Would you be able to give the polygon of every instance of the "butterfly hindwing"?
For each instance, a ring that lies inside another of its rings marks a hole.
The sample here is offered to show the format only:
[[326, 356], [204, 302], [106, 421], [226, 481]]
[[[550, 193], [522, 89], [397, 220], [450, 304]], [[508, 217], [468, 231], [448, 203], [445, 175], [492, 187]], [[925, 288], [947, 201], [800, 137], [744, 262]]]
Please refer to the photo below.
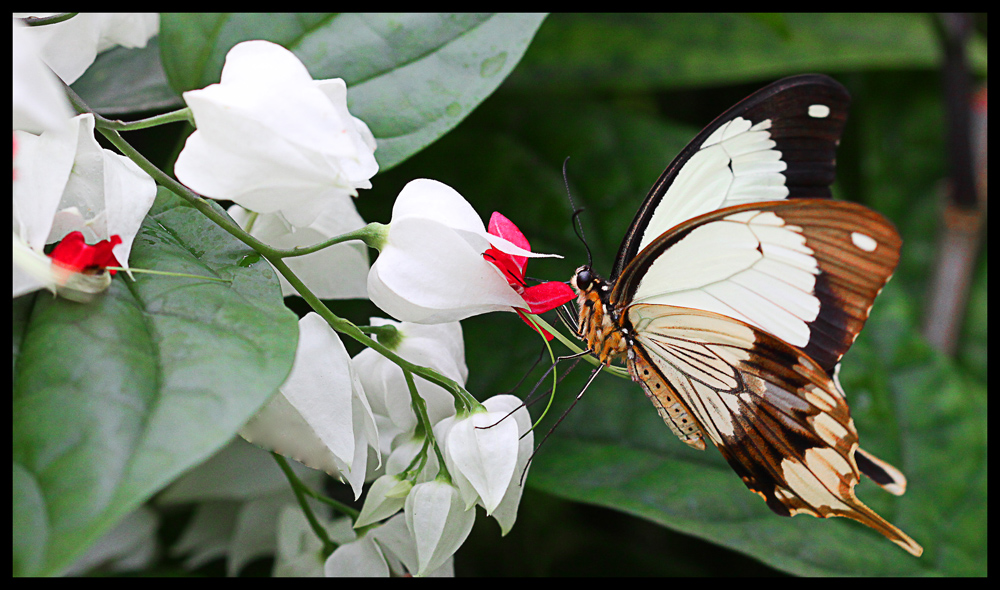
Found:
[[796, 348], [748, 324], [712, 312], [654, 304], [636, 304], [627, 308], [628, 328], [635, 336], [635, 344], [629, 352], [629, 364], [655, 370], [657, 379], [667, 383], [704, 434], [712, 440], [749, 489], [762, 496], [773, 511], [784, 516], [804, 513], [819, 517], [840, 516], [854, 519], [875, 529], [911, 553], [919, 555], [922, 550], [916, 542], [859, 501], [853, 490], [860, 476], [857, 462], [858, 436], [842, 394], [818, 364]]

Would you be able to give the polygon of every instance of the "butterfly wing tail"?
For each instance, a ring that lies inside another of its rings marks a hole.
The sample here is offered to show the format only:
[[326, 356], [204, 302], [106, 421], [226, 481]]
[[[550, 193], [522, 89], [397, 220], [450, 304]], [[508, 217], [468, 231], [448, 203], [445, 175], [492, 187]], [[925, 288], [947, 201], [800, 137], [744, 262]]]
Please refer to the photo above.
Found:
[[902, 472], [890, 464], [878, 458], [859, 447], [854, 456], [860, 471], [885, 490], [893, 495], [900, 496], [906, 492], [907, 481]]
[[750, 490], [760, 495], [775, 513], [782, 516], [793, 516], [799, 514], [808, 514], [819, 518], [844, 517], [857, 521], [875, 530], [913, 555], [920, 556], [924, 549], [904, 532], [881, 517], [857, 498], [854, 492], [854, 486], [857, 482], [857, 475], [844, 473], [834, 481], [824, 482], [809, 468], [810, 464], [824, 463], [826, 467], [844, 462], [843, 457], [829, 449], [818, 452], [812, 457], [807, 455], [804, 462], [798, 463], [789, 462], [782, 464], [786, 468], [782, 476], [784, 482], [779, 484], [766, 469], [752, 472], [748, 469], [747, 464], [720, 446], [721, 453], [739, 475]]
[[852, 490], [849, 501], [850, 509], [842, 512], [832, 510], [830, 514], [823, 516], [840, 516], [852, 519], [865, 525], [877, 531], [896, 544], [914, 556], [919, 557], [923, 551], [923, 547], [897, 527], [885, 520], [855, 497]]

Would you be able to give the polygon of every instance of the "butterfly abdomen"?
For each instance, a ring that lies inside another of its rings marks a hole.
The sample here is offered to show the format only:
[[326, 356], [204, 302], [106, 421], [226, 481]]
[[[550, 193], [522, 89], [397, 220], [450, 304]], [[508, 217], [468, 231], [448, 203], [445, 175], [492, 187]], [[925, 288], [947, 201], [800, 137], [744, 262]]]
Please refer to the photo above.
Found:
[[648, 397], [653, 403], [661, 417], [671, 430], [681, 441], [698, 450], [705, 450], [704, 434], [699, 422], [692, 414], [677, 392], [655, 367], [644, 351], [639, 348], [633, 348], [628, 350], [628, 368], [632, 380], [639, 383]]

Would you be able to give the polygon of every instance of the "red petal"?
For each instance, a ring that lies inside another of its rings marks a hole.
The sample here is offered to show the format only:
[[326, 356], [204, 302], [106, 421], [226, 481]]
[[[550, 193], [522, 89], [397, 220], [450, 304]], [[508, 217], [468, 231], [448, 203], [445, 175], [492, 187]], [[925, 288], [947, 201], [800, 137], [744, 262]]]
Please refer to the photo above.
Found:
[[[90, 269], [101, 268], [108, 266], [120, 266], [112, 251], [113, 247], [123, 242], [119, 235], [113, 235], [110, 240], [103, 240], [93, 245], [87, 245], [84, 240], [83, 235], [79, 230], [66, 235], [55, 247], [49, 255], [53, 260], [62, 266], [78, 272]], [[108, 271], [113, 275], [116, 271]]]
[[[531, 249], [528, 241], [516, 225], [499, 212], [494, 212], [491, 217], [488, 227], [488, 233], [500, 237], [525, 250], [530, 251]], [[527, 257], [514, 255], [510, 255], [512, 259], [516, 262], [521, 272], [522, 278], [527, 264]]]
[[509, 284], [516, 292], [520, 293], [524, 290], [525, 284], [523, 270], [517, 265], [512, 256], [492, 247], [482, 254], [485, 259], [500, 269]]
[[529, 305], [531, 312], [535, 314], [543, 313], [561, 305], [575, 298], [576, 294], [571, 287], [564, 283], [556, 281], [552, 281], [529, 287], [523, 291], [522, 296]]

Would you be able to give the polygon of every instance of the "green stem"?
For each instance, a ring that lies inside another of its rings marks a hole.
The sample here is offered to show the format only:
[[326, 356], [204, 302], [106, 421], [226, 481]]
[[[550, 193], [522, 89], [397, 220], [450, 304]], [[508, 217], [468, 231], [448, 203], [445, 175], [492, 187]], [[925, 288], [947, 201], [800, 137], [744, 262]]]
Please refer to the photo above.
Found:
[[80, 112], [87, 112], [94, 115], [98, 130], [118, 149], [152, 177], [156, 182], [190, 203], [195, 208], [222, 228], [266, 258], [289, 282], [315, 311], [323, 317], [333, 329], [354, 339], [364, 345], [375, 350], [403, 369], [442, 387], [456, 398], [456, 404], [468, 408], [479, 407], [479, 402], [464, 387], [431, 369], [410, 363], [365, 334], [352, 323], [333, 314], [302, 282], [287, 266], [281, 258], [288, 256], [309, 253], [313, 247], [288, 250], [275, 249], [251, 236], [223, 213], [217, 211], [204, 199], [162, 171], [128, 143], [113, 127], [115, 123], [97, 114], [67, 85], [65, 90], [75, 108]]
[[[337, 546], [329, 537], [327, 530], [319, 521], [306, 500], [304, 490], [308, 489], [296, 475], [284, 457], [276, 453], [270, 453], [284, 473], [290, 484], [301, 508], [306, 518], [314, 532], [322, 542], [324, 555], [330, 555]], [[357, 519], [357, 513], [356, 511], [352, 518]]]
[[[543, 319], [539, 316], [533, 314], [531, 317], [543, 328], [554, 336], [569, 349], [575, 353], [584, 351], [577, 343], [569, 339], [559, 331], [554, 329]], [[608, 366], [603, 370], [618, 377], [631, 379], [626, 368], [617, 366]], [[582, 358], [596, 367], [599, 363], [597, 357], [592, 354]]]
[[412, 375], [409, 371], [404, 370], [404, 377], [411, 395], [411, 405], [414, 409], [425, 432], [425, 445], [422, 451], [426, 452], [426, 443], [429, 441], [437, 457], [440, 470], [438, 477], [443, 477], [447, 479], [450, 484], [451, 478], [444, 461], [443, 454], [437, 441], [433, 434], [432, 428], [433, 426], [427, 413], [426, 401], [418, 394]]

